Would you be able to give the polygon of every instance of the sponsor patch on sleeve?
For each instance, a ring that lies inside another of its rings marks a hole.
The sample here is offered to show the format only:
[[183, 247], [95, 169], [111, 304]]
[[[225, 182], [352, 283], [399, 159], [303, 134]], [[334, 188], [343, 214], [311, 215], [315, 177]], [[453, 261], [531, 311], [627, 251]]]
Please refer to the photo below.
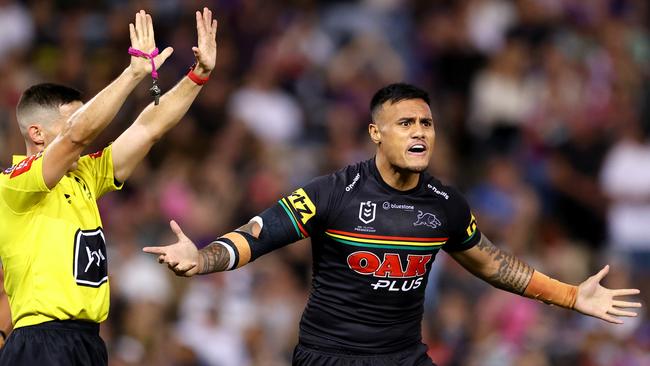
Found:
[[92, 153], [88, 155], [89, 157], [94, 159], [99, 158], [103, 155], [103, 150], [99, 150], [99, 151]]
[[316, 208], [304, 189], [300, 188], [292, 193], [288, 198], [289, 203], [292, 208], [295, 212], [299, 221], [304, 225], [314, 216], [316, 212]]
[[7, 174], [11, 173], [10, 178], [14, 178], [30, 170], [34, 161], [38, 160], [42, 156], [42, 152], [39, 152], [38, 154], [28, 157], [17, 164], [13, 167], [7, 170], [3, 173]]
[[469, 237], [473, 236], [475, 233], [477, 229], [477, 225], [475, 217], [472, 213], [471, 216], [471, 218], [467, 228], [466, 227], [466, 232], [468, 236]]

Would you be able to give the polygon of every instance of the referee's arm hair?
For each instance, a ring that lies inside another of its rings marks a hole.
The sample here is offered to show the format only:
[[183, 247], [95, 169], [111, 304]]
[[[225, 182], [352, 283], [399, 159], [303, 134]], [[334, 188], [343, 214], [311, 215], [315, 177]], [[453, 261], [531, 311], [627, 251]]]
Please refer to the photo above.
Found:
[[[112, 120], [128, 96], [142, 79], [151, 71], [150, 61], [132, 57], [130, 65], [110, 84], [89, 101], [74, 112], [66, 121], [61, 132], [47, 148], [43, 158], [43, 175], [45, 183], [48, 188], [53, 188], [73, 165], [83, 151], [92, 141]], [[146, 32], [151, 22], [151, 17], [143, 11], [136, 14], [135, 25], [130, 24], [131, 43], [134, 48], [145, 49], [150, 44], [155, 44], [152, 33]], [[173, 50], [169, 49], [164, 51], [155, 59], [156, 65], [160, 66]]]
[[[184, 77], [173, 88], [162, 96], [158, 105], [150, 103], [138, 117], [131, 126], [114, 141], [112, 148], [112, 153], [115, 179], [123, 183], [131, 174], [137, 165], [145, 156], [151, 148], [164, 134], [178, 123], [185, 114], [203, 87], [188, 77]], [[198, 37], [198, 46], [192, 48], [197, 61], [195, 67], [192, 72], [201, 79], [206, 80], [215, 66], [217, 50], [216, 41], [217, 21], [212, 19], [212, 13], [208, 8], [204, 8], [202, 13], [197, 11], [195, 15]]]
[[575, 310], [584, 314], [617, 324], [624, 323], [619, 317], [637, 317], [637, 312], [622, 310], [626, 308], [640, 308], [642, 303], [617, 300], [616, 297], [640, 294], [638, 289], [609, 289], [600, 285], [600, 281], [604, 278], [609, 271], [609, 266], [606, 266], [600, 271], [577, 286], [567, 284], [551, 278], [535, 270], [529, 265], [508, 252], [497, 247], [483, 234], [480, 240], [473, 248], [462, 251], [449, 253], [456, 261], [473, 274], [497, 288], [541, 301], [545, 303]]

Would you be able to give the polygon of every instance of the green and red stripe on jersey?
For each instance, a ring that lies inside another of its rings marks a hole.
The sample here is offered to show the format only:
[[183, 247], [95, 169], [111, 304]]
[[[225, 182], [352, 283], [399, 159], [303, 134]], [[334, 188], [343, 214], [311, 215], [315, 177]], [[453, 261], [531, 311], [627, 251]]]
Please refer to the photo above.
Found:
[[330, 229], [326, 231], [326, 235], [338, 242], [343, 244], [361, 247], [379, 248], [388, 249], [430, 250], [439, 248], [447, 242], [448, 238], [444, 237], [433, 238], [411, 237], [393, 236], [366, 234], [349, 232], [338, 230]]

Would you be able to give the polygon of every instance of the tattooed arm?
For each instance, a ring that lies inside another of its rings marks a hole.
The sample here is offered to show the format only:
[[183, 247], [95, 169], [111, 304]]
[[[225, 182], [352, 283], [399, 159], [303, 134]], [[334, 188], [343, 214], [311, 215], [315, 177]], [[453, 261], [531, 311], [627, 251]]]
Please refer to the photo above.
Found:
[[534, 270], [526, 263], [517, 258], [511, 253], [504, 251], [492, 244], [486, 236], [483, 234], [477, 245], [467, 250], [459, 252], [451, 252], [450, 255], [465, 268], [473, 274], [500, 289], [521, 295], [523, 294], [533, 274]]
[[171, 270], [178, 276], [190, 277], [199, 274], [204, 274], [224, 271], [240, 267], [248, 263], [251, 259], [251, 242], [256, 241], [261, 231], [261, 225], [253, 219], [235, 231], [225, 234], [201, 250], [197, 249], [196, 245], [184, 234], [178, 224], [172, 220], [169, 224], [179, 240], [175, 243], [167, 246], [147, 247], [143, 248], [144, 252], [158, 255], [158, 263], [166, 263]]
[[[228, 234], [207, 246], [199, 251], [198, 270], [198, 274], [203, 274], [224, 271], [235, 267], [235, 249], [239, 254], [244, 249], [240, 246], [236, 244], [242, 244], [241, 237], [237, 237], [236, 233], [242, 233], [247, 234], [251, 237], [258, 238], [261, 231], [260, 225], [256, 221], [251, 221], [237, 229], [235, 233]], [[240, 257], [239, 266], [246, 264], [241, 262], [241, 255]], [[243, 236], [244, 240], [247, 237]], [[232, 245], [236, 246], [233, 249]], [[230, 243], [226, 242], [227, 239]]]
[[450, 252], [451, 256], [465, 268], [478, 277], [498, 288], [514, 293], [542, 301], [546, 303], [573, 309], [584, 314], [617, 324], [624, 323], [619, 317], [636, 317], [636, 312], [623, 310], [627, 308], [641, 308], [641, 303], [616, 300], [615, 297], [639, 294], [639, 289], [609, 289], [599, 285], [601, 281], [609, 271], [609, 266], [605, 266], [600, 272], [590, 277], [578, 286], [573, 286], [548, 277], [532, 268], [512, 254], [502, 250], [495, 246], [483, 235], [478, 243], [470, 249], [458, 252]]

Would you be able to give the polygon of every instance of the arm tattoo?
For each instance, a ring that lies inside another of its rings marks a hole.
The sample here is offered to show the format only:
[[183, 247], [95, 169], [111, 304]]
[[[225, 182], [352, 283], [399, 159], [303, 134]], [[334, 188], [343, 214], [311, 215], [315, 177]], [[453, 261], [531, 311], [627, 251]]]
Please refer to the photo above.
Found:
[[198, 274], [203, 274], [215, 272], [225, 271], [229, 265], [230, 256], [227, 250], [222, 244], [212, 243], [199, 251], [199, 254], [201, 258], [201, 263]]
[[498, 288], [511, 292], [519, 294], [523, 294], [533, 274], [533, 269], [526, 263], [520, 260], [510, 253], [503, 251], [495, 246], [484, 236], [483, 236], [477, 245], [478, 249], [485, 252], [489, 255], [491, 261], [495, 263], [497, 267], [496, 272], [489, 275], [486, 279], [489, 283]]
[[[212, 243], [199, 251], [201, 258], [201, 265], [199, 269], [199, 274], [203, 274], [208, 273], [224, 271], [228, 269], [230, 259], [230, 255], [227, 249], [222, 244]], [[258, 238], [261, 230], [258, 224], [254, 221], [249, 221], [248, 223], [238, 228], [237, 231], [246, 233], [255, 237]]]

